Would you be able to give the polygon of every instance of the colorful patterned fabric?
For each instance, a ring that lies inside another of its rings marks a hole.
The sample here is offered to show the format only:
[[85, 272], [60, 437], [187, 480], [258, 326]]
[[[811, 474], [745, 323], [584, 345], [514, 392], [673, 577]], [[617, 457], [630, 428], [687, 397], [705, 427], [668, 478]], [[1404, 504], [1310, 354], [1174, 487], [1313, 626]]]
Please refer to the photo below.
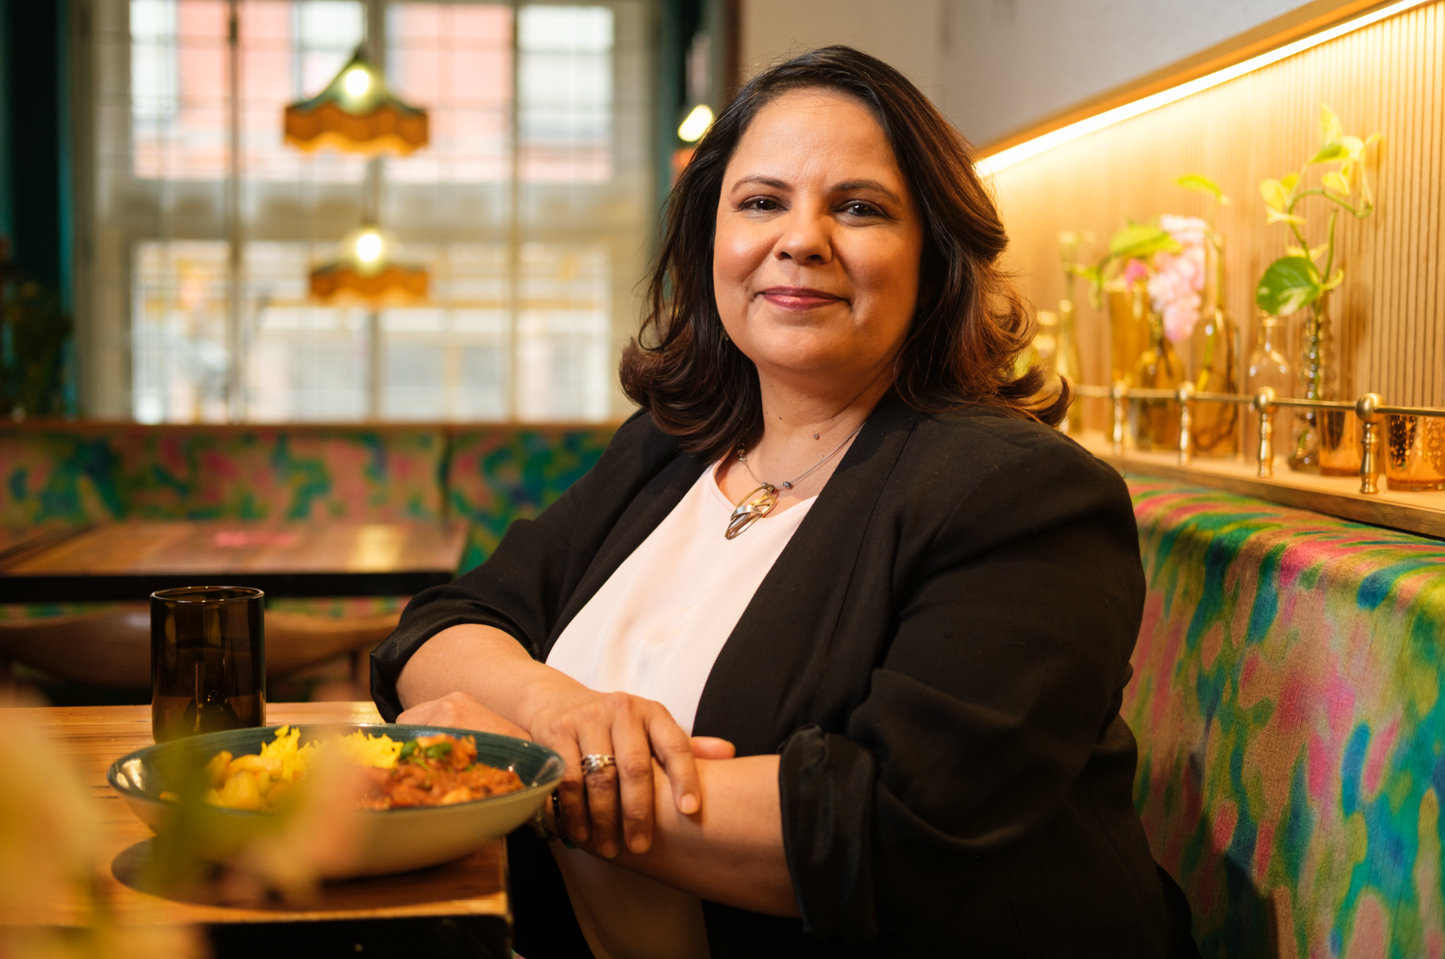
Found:
[[447, 515], [468, 518], [473, 525], [458, 573], [477, 566], [495, 549], [513, 519], [534, 517], [559, 497], [569, 486], [594, 466], [615, 431], [614, 425], [591, 428], [523, 427], [499, 427], [457, 431], [452, 437], [447, 478]]
[[[279, 597], [267, 596], [266, 610], [336, 619], [347, 618], [367, 618], [400, 612], [409, 600], [409, 596], [309, 597]], [[117, 602], [32, 603], [0, 604], [0, 622], [8, 622], [101, 612], [132, 607], [146, 607], [147, 601]]]
[[441, 484], [447, 437], [439, 428], [393, 429], [288, 426], [282, 427], [211, 428], [78, 424], [53, 428], [13, 427], [0, 430], [0, 525], [22, 526], [50, 522], [83, 522], [115, 519], [384, 520], [438, 518], [443, 511]]
[[1445, 700], [1440, 693], [1445, 634], [1445, 543], [1220, 492], [1138, 477], [1130, 479], [1150, 591], [1123, 712], [1141, 745], [1135, 797], [1157, 859], [1182, 883], [1194, 907], [1196, 935], [1204, 957], [1441, 957], [1445, 950], [1440, 800], [1445, 781]]

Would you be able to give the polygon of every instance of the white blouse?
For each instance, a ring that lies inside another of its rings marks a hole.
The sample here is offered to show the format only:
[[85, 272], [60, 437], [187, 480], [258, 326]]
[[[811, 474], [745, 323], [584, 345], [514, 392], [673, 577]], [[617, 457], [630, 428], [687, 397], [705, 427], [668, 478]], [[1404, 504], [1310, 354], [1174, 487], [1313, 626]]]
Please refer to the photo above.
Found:
[[[731, 541], [723, 535], [735, 505], [718, 488], [714, 469], [707, 469], [674, 509], [610, 577], [562, 632], [549, 654], [546, 663], [598, 691], [623, 691], [662, 703], [682, 728], [691, 732], [699, 700], [715, 660], [756, 591], [802, 521], [816, 496], [765, 518]], [[597, 959], [691, 959], [709, 956], [700, 901], [693, 896], [555, 842], [552, 847], [581, 927]]]

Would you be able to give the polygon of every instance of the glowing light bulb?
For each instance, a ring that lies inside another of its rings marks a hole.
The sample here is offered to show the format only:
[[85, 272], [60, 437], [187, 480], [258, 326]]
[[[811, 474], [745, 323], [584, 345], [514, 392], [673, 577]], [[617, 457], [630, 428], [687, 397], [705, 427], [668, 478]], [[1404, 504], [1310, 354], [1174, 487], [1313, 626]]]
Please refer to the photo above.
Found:
[[353, 98], [359, 98], [365, 95], [370, 88], [372, 80], [369, 71], [362, 67], [358, 66], [347, 71], [343, 78], [343, 86], [346, 93]]
[[374, 230], [368, 230], [361, 233], [357, 238], [355, 244], [355, 253], [358, 260], [364, 264], [371, 264], [378, 260], [382, 253], [383, 243], [380, 234]]
[[691, 143], [700, 140], [710, 127], [714, 119], [713, 111], [705, 104], [697, 104], [683, 121], [677, 130], [679, 138], [685, 142]]

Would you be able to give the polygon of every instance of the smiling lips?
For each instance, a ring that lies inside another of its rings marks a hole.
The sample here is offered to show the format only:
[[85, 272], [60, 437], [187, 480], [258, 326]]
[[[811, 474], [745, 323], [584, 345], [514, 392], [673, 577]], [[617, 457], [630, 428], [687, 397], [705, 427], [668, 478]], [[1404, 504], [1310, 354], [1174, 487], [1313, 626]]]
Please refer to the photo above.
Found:
[[797, 287], [771, 287], [761, 291], [760, 295], [772, 304], [786, 310], [801, 311], [813, 309], [842, 299], [843, 298], [816, 289]]

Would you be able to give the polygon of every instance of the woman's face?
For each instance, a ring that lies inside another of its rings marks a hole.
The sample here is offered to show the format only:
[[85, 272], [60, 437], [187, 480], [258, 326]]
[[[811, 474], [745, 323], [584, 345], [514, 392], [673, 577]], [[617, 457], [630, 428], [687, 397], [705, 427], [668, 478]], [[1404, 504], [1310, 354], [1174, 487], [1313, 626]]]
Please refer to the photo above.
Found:
[[724, 174], [716, 220], [713, 273], [718, 308], [728, 335], [764, 376], [813, 384], [824, 389], [868, 386], [880, 375], [891, 375], [891, 365], [908, 332], [917, 302], [923, 231], [919, 210], [883, 131], [869, 109], [850, 97], [823, 88], [788, 92], [761, 109], [746, 130]]

